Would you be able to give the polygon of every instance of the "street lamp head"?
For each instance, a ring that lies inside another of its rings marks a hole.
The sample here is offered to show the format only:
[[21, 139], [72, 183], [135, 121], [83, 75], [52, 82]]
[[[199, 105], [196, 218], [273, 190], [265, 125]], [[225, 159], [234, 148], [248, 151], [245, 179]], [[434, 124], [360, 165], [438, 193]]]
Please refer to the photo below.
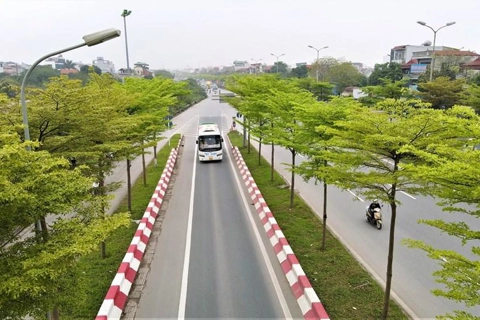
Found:
[[93, 46], [107, 41], [120, 36], [121, 32], [120, 30], [112, 28], [87, 35], [84, 36], [83, 39], [86, 45], [89, 46]]
[[417, 21], [417, 23], [423, 26], [427, 25], [426, 24], [425, 22], [421, 21]]
[[450, 22], [446, 24], [446, 26], [450, 26], [455, 24], [457, 22]]
[[307, 46], [310, 48], [315, 48], [313, 46], [309, 45]]
[[322, 49], [330, 48], [328, 46], [324, 46]]
[[123, 17], [125, 17], [131, 14], [133, 12], [130, 10], [124, 9], [121, 15]]

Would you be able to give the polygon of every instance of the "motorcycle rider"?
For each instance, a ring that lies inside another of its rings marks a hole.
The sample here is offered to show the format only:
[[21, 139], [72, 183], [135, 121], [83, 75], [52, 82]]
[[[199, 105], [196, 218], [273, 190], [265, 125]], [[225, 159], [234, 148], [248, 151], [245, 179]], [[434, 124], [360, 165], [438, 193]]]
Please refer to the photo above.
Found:
[[374, 199], [372, 203], [369, 206], [369, 212], [372, 218], [374, 218], [374, 210], [375, 208], [379, 208], [380, 210], [381, 206], [378, 201], [378, 199]]

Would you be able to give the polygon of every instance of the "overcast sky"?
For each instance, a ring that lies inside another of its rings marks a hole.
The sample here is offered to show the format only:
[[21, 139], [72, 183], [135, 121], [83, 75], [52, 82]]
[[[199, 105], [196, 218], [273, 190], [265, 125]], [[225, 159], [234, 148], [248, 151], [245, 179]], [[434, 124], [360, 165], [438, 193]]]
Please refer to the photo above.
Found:
[[122, 31], [121, 37], [94, 47], [83, 47], [64, 54], [67, 59], [89, 63], [101, 56], [114, 62], [116, 69], [126, 66], [124, 27], [121, 15], [123, 9], [131, 10], [132, 14], [127, 17], [127, 26], [130, 66], [139, 61], [148, 63], [151, 69], [166, 69], [231, 65], [234, 60], [262, 59], [266, 64], [273, 64], [277, 59], [270, 54], [286, 54], [279, 59], [292, 66], [298, 62], [312, 62], [316, 57], [316, 51], [306, 46], [311, 45], [318, 48], [330, 46], [320, 52], [320, 56], [330, 56], [354, 62], [361, 62], [369, 66], [382, 62], [393, 46], [407, 44], [418, 45], [427, 40], [433, 41], [433, 32], [415, 22], [421, 19], [436, 29], [449, 21], [456, 21], [455, 25], [439, 30], [436, 44], [480, 52], [480, 0], [294, 0], [139, 0], [133, 1], [111, 0], [0, 0], [0, 61], [24, 62], [30, 64], [45, 54], [81, 43], [83, 35], [110, 28], [116, 28]]

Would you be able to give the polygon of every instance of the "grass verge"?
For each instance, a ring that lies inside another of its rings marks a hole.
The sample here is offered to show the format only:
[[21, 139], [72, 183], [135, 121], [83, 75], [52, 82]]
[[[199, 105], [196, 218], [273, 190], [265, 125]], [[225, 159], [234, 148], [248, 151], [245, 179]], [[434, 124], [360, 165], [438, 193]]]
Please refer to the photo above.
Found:
[[[99, 251], [82, 258], [79, 263], [77, 276], [79, 285], [75, 294], [79, 299], [71, 306], [70, 310], [62, 310], [62, 319], [94, 319], [101, 305], [127, 249], [138, 226], [137, 224], [132, 222], [129, 227], [117, 229], [106, 241], [107, 258], [102, 259]], [[144, 187], [142, 175], [132, 186], [132, 205], [131, 220], [138, 220], [142, 217], [161, 176], [172, 148], [177, 146], [180, 138], [179, 134], [172, 136], [170, 146], [167, 144], [157, 152], [158, 167], [154, 167], [153, 160], [147, 167], [147, 185]], [[125, 198], [115, 212], [128, 212], [127, 205]]]
[[[275, 171], [274, 181], [270, 181], [270, 164], [262, 157], [260, 167], [258, 163], [258, 151], [252, 147], [250, 153], [243, 146], [243, 136], [233, 131], [228, 135], [233, 145], [238, 147], [255, 181], [302, 266], [315, 291], [321, 300], [331, 319], [379, 319], [383, 308], [384, 290], [349, 252], [336, 237], [327, 230], [326, 241], [326, 251], [321, 251], [322, 224], [319, 218], [299, 196], [295, 195], [294, 208], [289, 209], [290, 190], [283, 188], [286, 181]], [[409, 319], [392, 299], [389, 310], [389, 319]]]

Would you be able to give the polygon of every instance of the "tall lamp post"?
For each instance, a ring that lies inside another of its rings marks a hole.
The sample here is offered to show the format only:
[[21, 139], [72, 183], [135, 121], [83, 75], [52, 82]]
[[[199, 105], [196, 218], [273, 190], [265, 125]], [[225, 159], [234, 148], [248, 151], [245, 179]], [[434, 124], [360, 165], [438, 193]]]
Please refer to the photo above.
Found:
[[25, 141], [29, 141], [30, 137], [26, 105], [25, 94], [25, 87], [28, 79], [30, 75], [34, 69], [39, 63], [48, 58], [52, 56], [76, 49], [77, 48], [85, 46], [94, 46], [109, 40], [117, 37], [121, 34], [120, 30], [114, 29], [109, 29], [101, 31], [91, 34], [83, 36], [84, 43], [83, 43], [70, 47], [53, 52], [46, 55], [37, 60], [28, 70], [23, 79], [21, 87], [21, 102], [23, 121], [25, 137]]
[[457, 22], [451, 22], [447, 23], [443, 26], [442, 26], [435, 30], [430, 26], [425, 23], [426, 22], [421, 21], [417, 21], [417, 23], [425, 27], [426, 27], [430, 28], [433, 32], [434, 34], [433, 49], [433, 53], [431, 61], [430, 76], [430, 81], [432, 81], [433, 77], [433, 72], [435, 64], [435, 52], [436, 36], [437, 32], [441, 29], [455, 24]]
[[276, 73], [278, 73], [278, 65], [279, 59], [280, 57], [286, 55], [284, 54], [276, 55], [272, 53], [270, 54], [275, 57], [276, 57], [277, 61], [276, 69]]
[[[87, 35], [83, 37], [84, 43], [83, 43], [70, 47], [53, 52], [46, 55], [37, 60], [28, 70], [25, 75], [22, 81], [21, 88], [21, 106], [23, 121], [25, 141], [30, 141], [30, 136], [28, 120], [26, 104], [25, 93], [25, 89], [27, 81], [30, 75], [34, 69], [39, 63], [48, 58], [52, 56], [66, 52], [80, 47], [87, 46], [93, 46], [104, 42], [117, 37], [122, 33], [116, 29], [108, 29], [102, 31]], [[40, 221], [37, 220], [35, 227], [37, 231], [41, 231]], [[30, 151], [31, 147], [27, 145], [27, 150]]]
[[126, 52], [127, 70], [127, 74], [130, 74], [129, 61], [128, 49], [127, 34], [126, 21], [126, 17], [130, 15], [133, 12], [130, 10], [124, 9], [121, 15], [124, 19], [124, 24], [125, 42]]
[[[316, 61], [318, 65], [319, 58], [319, 54], [320, 50], [328, 48], [328, 46], [325, 46], [321, 48], [317, 49], [317, 48], [310, 45], [308, 45], [308, 47], [313, 49], [317, 51], [317, 56]], [[319, 79], [319, 67], [317, 64], [316, 73], [316, 80], [318, 83]]]

